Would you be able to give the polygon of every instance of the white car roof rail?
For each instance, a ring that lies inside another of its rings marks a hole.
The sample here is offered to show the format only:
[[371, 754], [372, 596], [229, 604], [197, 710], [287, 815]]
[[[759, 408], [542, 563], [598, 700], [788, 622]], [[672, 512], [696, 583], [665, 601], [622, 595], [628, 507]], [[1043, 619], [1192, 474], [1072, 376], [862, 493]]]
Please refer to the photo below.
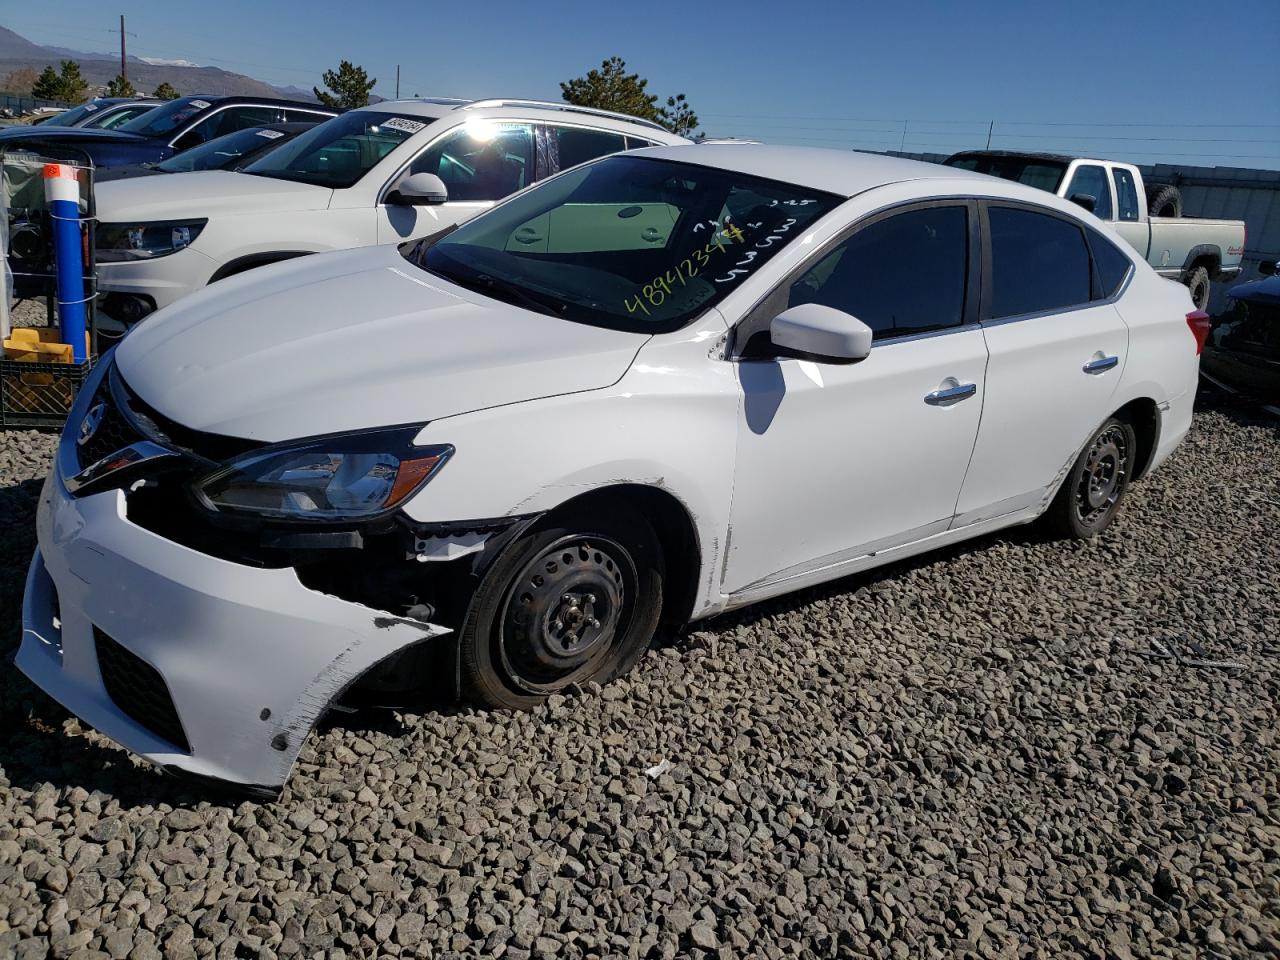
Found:
[[464, 110], [480, 108], [505, 106], [526, 107], [600, 116], [632, 123], [669, 133], [662, 125], [654, 121], [616, 112], [564, 103], [524, 99], [489, 99], [470, 102], [454, 108]]

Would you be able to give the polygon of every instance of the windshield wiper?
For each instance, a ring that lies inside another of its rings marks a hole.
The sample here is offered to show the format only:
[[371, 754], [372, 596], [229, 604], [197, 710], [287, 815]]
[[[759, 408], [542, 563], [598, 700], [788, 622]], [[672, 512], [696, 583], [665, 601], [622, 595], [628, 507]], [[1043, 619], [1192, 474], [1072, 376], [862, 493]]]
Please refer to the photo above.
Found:
[[522, 305], [537, 312], [555, 316], [562, 316], [567, 305], [550, 297], [539, 296], [529, 292], [525, 288], [487, 273], [475, 273], [472, 278], [491, 295], [497, 295], [496, 299], [502, 299]]

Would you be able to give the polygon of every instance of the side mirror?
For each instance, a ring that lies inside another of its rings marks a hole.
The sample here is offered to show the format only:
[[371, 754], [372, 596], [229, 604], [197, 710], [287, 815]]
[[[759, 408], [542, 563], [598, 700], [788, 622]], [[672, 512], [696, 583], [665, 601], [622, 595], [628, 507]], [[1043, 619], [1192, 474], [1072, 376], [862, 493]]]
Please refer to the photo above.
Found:
[[866, 324], [849, 314], [821, 304], [811, 303], [789, 308], [773, 319], [770, 325], [770, 337], [775, 346], [786, 348], [803, 358], [828, 363], [851, 363], [865, 359], [871, 351], [873, 332]]
[[421, 172], [402, 179], [393, 190], [388, 193], [385, 199], [387, 203], [409, 206], [422, 206], [444, 204], [448, 198], [448, 192], [445, 184], [436, 174]]
[[1258, 271], [1261, 275], [1270, 276], [1276, 275], [1278, 266], [1280, 266], [1280, 262], [1268, 260], [1266, 260], [1259, 263]]
[[1091, 213], [1095, 211], [1097, 200], [1096, 196], [1085, 194], [1074, 194], [1069, 197], [1071, 202], [1075, 203]]

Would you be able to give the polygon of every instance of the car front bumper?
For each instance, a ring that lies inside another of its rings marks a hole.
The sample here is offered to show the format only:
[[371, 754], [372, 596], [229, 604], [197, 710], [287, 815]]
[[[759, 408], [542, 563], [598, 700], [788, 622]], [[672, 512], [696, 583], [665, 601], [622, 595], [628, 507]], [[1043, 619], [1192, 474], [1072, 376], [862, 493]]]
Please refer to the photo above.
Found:
[[[35, 684], [97, 730], [155, 765], [206, 780], [218, 780], [263, 798], [278, 795], [309, 732], [336, 697], [371, 666], [414, 643], [431, 642], [450, 632], [442, 626], [395, 616], [305, 588], [291, 569], [260, 569], [215, 558], [162, 538], [128, 521], [123, 491], [114, 490], [72, 499], [55, 468], [44, 484], [38, 510], [38, 547], [29, 568], [23, 610], [23, 634], [15, 663]], [[175, 745], [148, 722], [167, 696], [181, 728]], [[103, 645], [113, 643], [128, 652], [101, 659]]]
[[153, 299], [156, 309], [162, 308], [206, 286], [220, 264], [192, 246], [169, 255], [157, 258], [114, 262], [97, 262], [98, 292], [104, 294], [134, 294]]

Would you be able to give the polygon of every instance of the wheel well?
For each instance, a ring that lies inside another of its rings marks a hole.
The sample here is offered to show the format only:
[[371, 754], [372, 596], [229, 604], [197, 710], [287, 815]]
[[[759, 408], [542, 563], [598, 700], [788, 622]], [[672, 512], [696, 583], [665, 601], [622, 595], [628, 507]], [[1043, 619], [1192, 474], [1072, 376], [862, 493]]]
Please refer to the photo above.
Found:
[[210, 278], [209, 283], [213, 283], [217, 281], [249, 270], [258, 267], [294, 258], [307, 255], [309, 251], [279, 251], [274, 252], [254, 254], [241, 257], [222, 265]]
[[1192, 271], [1201, 266], [1205, 267], [1209, 275], [1210, 280], [1215, 280], [1219, 278], [1221, 265], [1221, 253], [1215, 250], [1204, 250], [1196, 252], [1184, 268], [1182, 276], [1184, 281], [1188, 278]]
[[593, 490], [564, 502], [552, 510], [550, 515], [555, 516], [589, 504], [628, 505], [649, 521], [661, 544], [665, 567], [662, 623], [669, 628], [679, 628], [688, 622], [693, 611], [701, 569], [702, 555], [694, 522], [684, 504], [669, 492], [661, 488], [638, 484], [620, 484]]
[[1159, 432], [1159, 414], [1157, 404], [1149, 398], [1141, 398], [1131, 401], [1115, 412], [1113, 416], [1130, 424], [1134, 431], [1138, 447], [1135, 457], [1134, 479], [1140, 479], [1146, 472], [1151, 462], [1155, 450]]

